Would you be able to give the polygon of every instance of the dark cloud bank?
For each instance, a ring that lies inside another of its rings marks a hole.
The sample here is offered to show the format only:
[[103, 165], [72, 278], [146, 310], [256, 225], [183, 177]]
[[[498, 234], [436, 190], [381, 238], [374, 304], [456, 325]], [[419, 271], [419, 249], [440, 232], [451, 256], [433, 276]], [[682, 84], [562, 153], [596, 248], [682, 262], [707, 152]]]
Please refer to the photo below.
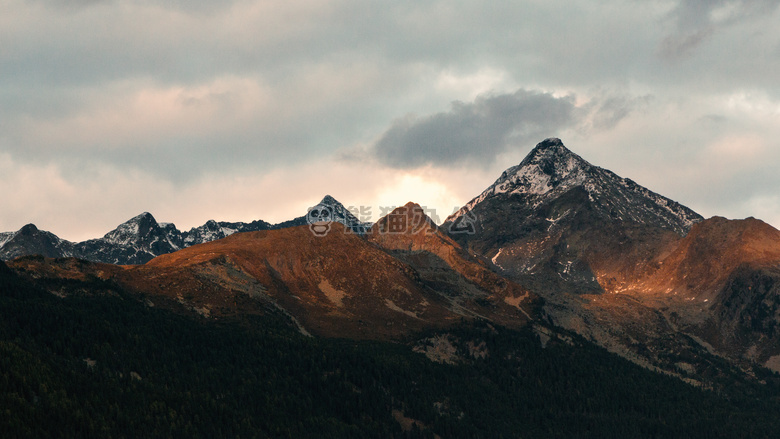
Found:
[[451, 165], [466, 162], [481, 164], [488, 164], [511, 144], [523, 144], [552, 135], [576, 122], [574, 98], [569, 96], [559, 98], [550, 94], [520, 89], [512, 94], [480, 96], [473, 103], [453, 102], [450, 111], [422, 117], [410, 116], [396, 121], [374, 146], [374, 153], [382, 162], [390, 166], [402, 168], [423, 166], [428, 164]]
[[564, 131], [571, 129], [590, 130], [608, 130], [613, 128], [636, 108], [647, 102], [651, 97], [632, 97], [603, 93], [578, 106], [574, 95], [557, 97], [549, 93], [521, 89], [511, 94], [481, 96], [469, 103], [454, 101], [449, 111], [426, 116], [410, 115], [393, 123], [372, 148], [371, 153], [384, 164], [396, 168], [413, 168], [429, 165], [440, 165], [444, 166], [464, 164], [483, 166], [490, 166], [497, 156], [514, 146], [527, 146], [549, 137], [560, 137]]

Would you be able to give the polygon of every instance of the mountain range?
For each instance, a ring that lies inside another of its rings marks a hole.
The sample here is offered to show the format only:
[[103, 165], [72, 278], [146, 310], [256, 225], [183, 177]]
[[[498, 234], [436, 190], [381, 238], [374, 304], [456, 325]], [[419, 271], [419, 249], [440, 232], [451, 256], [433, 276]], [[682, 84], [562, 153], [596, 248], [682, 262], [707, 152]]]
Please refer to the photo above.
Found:
[[545, 299], [544, 315], [557, 325], [573, 330], [641, 364], [696, 376], [710, 365], [705, 353], [721, 355], [744, 367], [755, 362], [777, 370], [780, 362], [777, 325], [780, 321], [777, 269], [780, 265], [780, 231], [754, 218], [735, 221], [717, 217], [705, 219], [690, 209], [590, 163], [568, 150], [559, 139], [548, 139], [538, 144], [520, 164], [509, 169], [492, 185], [444, 222], [451, 228], [472, 217], [474, 232], [452, 235], [469, 251], [491, 260], [501, 274], [529, 288]]
[[[0, 260], [7, 260], [26, 255], [38, 254], [48, 257], [75, 257], [91, 261], [122, 265], [144, 264], [157, 256], [173, 252], [191, 246], [223, 238], [238, 232], [244, 232], [285, 228], [307, 224], [307, 214], [278, 224], [271, 224], [261, 220], [256, 220], [248, 223], [240, 222], [229, 222], [209, 220], [204, 225], [182, 232], [171, 223], [158, 223], [151, 213], [145, 212], [119, 225], [101, 238], [75, 243], [60, 238], [50, 232], [40, 230], [33, 224], [24, 225], [19, 231], [0, 233]], [[359, 234], [365, 232], [369, 226], [360, 221], [335, 199], [328, 194], [316, 206], [324, 207], [333, 213], [332, 221], [339, 222]]]
[[[438, 227], [417, 203], [408, 203], [372, 224], [361, 222], [331, 196], [303, 216], [281, 224], [210, 222], [184, 233], [171, 224], [160, 224], [148, 213], [135, 217], [99, 239], [72, 244], [29, 224], [17, 232], [0, 234], [0, 255], [11, 269], [28, 279], [99, 279], [119, 285], [154, 306], [171, 306], [208, 318], [242, 315], [262, 315], [270, 310], [283, 313], [301, 333], [317, 336], [380, 340], [400, 340], [425, 330], [449, 328], [463, 321], [482, 321], [513, 328], [532, 327], [541, 340], [561, 331], [575, 333], [638, 364], [706, 387], [717, 376], [737, 372], [756, 377], [755, 367], [780, 368], [780, 232], [760, 220], [706, 219], [684, 206], [589, 162], [569, 150], [558, 138], [541, 141], [521, 163], [506, 170], [496, 181]], [[415, 347], [433, 359], [446, 359], [448, 340], [439, 338]], [[313, 224], [327, 224], [327, 233], [315, 234]], [[52, 294], [67, 296], [69, 291], [51, 287]]]

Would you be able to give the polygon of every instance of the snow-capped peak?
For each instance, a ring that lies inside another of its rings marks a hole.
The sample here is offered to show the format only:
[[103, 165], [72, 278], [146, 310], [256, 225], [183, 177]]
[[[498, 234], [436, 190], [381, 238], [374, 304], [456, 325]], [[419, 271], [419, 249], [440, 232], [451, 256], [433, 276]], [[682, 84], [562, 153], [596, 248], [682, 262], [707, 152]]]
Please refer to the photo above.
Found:
[[159, 224], [150, 213], [145, 212], [121, 224], [115, 229], [105, 235], [103, 240], [113, 244], [128, 245], [136, 242], [143, 237], [147, 235], [154, 229], [159, 228]]
[[550, 138], [538, 144], [520, 164], [507, 170], [493, 185], [494, 193], [512, 192], [542, 195], [559, 188], [566, 189], [582, 183], [586, 179], [586, 174], [593, 166], [582, 158], [568, 150], [558, 138]]
[[338, 205], [339, 206], [343, 206], [340, 202], [330, 195], [325, 195], [319, 204], [322, 204], [334, 206]]
[[462, 215], [487, 198], [500, 194], [518, 194], [537, 195], [541, 196], [553, 192], [560, 193], [578, 185], [582, 185], [587, 179], [587, 174], [595, 167], [566, 148], [559, 138], [548, 138], [541, 142], [525, 157], [521, 163], [506, 170], [491, 186], [448, 219], [449, 222]]
[[701, 216], [684, 206], [651, 191], [629, 180], [618, 176], [610, 171], [591, 164], [566, 148], [560, 139], [550, 138], [541, 142], [525, 157], [521, 163], [506, 170], [492, 185], [446, 220], [451, 222], [471, 211], [486, 200], [496, 197], [520, 196], [519, 201], [534, 209], [542, 204], [553, 200], [575, 188], [582, 188], [590, 202], [606, 215], [617, 220], [629, 220], [637, 222], [655, 222], [679, 234], [685, 234], [694, 223], [701, 220]]
[[[228, 227], [229, 223], [220, 223], [214, 220], [208, 220], [204, 225], [192, 228], [189, 232], [185, 232], [184, 237], [184, 244], [188, 246], [199, 243], [208, 242], [226, 237], [238, 231], [238, 228], [234, 227]], [[244, 224], [236, 224], [236, 226], [240, 226]]]
[[367, 232], [373, 223], [368, 222], [364, 222], [359, 219], [348, 209], [341, 203], [333, 197], [327, 194], [316, 206], [328, 206], [332, 212], [334, 221], [344, 224], [349, 229], [356, 233], [362, 234]]
[[4, 246], [3, 245], [14, 237], [14, 232], [1, 232], [0, 235], [0, 247]]

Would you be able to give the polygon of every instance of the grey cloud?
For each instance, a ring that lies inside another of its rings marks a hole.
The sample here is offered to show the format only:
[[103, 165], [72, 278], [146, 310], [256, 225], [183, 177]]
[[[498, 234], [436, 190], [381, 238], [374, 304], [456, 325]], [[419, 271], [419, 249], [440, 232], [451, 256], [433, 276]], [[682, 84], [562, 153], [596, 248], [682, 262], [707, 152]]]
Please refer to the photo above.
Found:
[[520, 89], [513, 94], [480, 96], [473, 103], [453, 102], [450, 111], [423, 117], [409, 116], [397, 121], [384, 134], [374, 146], [373, 150], [377, 158], [385, 164], [396, 167], [415, 167], [429, 164], [451, 165], [465, 162], [488, 165], [511, 144], [524, 143], [555, 135], [561, 130], [572, 126], [575, 121], [575, 104], [572, 96], [558, 98], [550, 94]]
[[663, 39], [659, 48], [659, 55], [666, 59], [675, 59], [684, 57], [689, 55], [708, 39], [721, 30], [745, 21], [772, 14], [780, 4], [780, 0], [682, 0], [671, 12], [669, 19], [674, 23], [674, 31]]
[[648, 95], [644, 96], [632, 96], [624, 94], [607, 93], [604, 93], [591, 99], [592, 100], [578, 110], [579, 118], [591, 128], [600, 131], [613, 129], [623, 120], [629, 116], [632, 112], [645, 106], [651, 102], [653, 97]]
[[780, 0], [682, 0], [672, 12], [678, 27], [682, 29], [691, 26], [713, 25], [732, 24], [743, 20], [770, 13], [780, 4]]
[[109, 3], [110, 0], [35, 0], [32, 2], [48, 6], [63, 11], [76, 11], [95, 5]]
[[[137, 0], [133, 3], [140, 4], [151, 4], [165, 8], [176, 9], [189, 13], [212, 12], [230, 7], [236, 1], [232, 0], [215, 2], [210, 0], [168, 0], [163, 2], [152, 0]], [[106, 5], [114, 3], [119, 3], [115, 0], [33, 0], [34, 3], [38, 3], [55, 9], [59, 11], [65, 11], [76, 12], [97, 5]]]
[[[277, 3], [258, 13], [257, 2], [234, 3], [232, 10], [227, 2], [165, 2], [160, 9], [176, 9], [171, 16], [143, 6], [155, 3], [150, 0], [127, 3], [111, 2], [90, 7], [69, 17], [40, 15], [36, 20], [0, 38], [0, 45], [6, 49], [0, 56], [0, 78], [13, 89], [32, 89], [45, 85], [73, 87], [148, 77], [161, 83], [196, 84], [213, 77], [227, 75], [260, 76], [274, 86], [324, 63], [364, 60], [386, 67], [388, 81], [406, 68], [471, 71], [487, 66], [506, 71], [521, 83], [552, 90], [560, 84], [571, 88], [634, 78], [648, 84], [694, 81], [694, 74], [707, 68], [715, 89], [742, 77], [774, 85], [774, 75], [724, 61], [740, 55], [752, 60], [765, 50], [746, 51], [746, 35], [722, 45], [720, 61], [705, 60], [687, 70], [669, 71], [668, 63], [657, 63], [658, 59], [675, 60], [690, 54], [720, 30], [733, 24], [765, 15], [775, 9], [778, 0], [741, 1], [716, 21], [711, 13], [728, 4], [725, 0], [680, 2], [670, 15], [645, 18], [655, 11], [643, 2], [640, 14], [630, 2], [615, 3], [609, 8], [595, 8], [582, 2], [568, 2], [564, 8], [554, 2], [529, 4], [520, 2], [458, 4], [424, 1], [397, 1], [379, 7], [371, 2], [345, 0], [309, 6]], [[198, 14], [209, 4], [220, 5], [216, 14]], [[658, 20], [668, 24], [666, 36]], [[48, 0], [63, 5], [64, 0]]]
[[708, 27], [691, 33], [684, 33], [667, 36], [662, 42], [658, 52], [662, 58], [669, 60], [682, 58], [689, 55], [704, 41], [713, 34], [714, 30], [712, 27]]

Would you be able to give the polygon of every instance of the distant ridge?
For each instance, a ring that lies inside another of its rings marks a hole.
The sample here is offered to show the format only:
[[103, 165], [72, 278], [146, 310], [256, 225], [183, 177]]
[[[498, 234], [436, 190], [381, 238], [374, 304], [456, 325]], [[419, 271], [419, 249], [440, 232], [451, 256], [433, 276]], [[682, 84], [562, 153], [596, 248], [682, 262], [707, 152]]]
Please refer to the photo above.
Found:
[[[143, 264], [158, 256], [199, 244], [224, 238], [235, 233], [287, 228], [307, 224], [307, 213], [297, 218], [276, 224], [258, 220], [247, 223], [209, 220], [204, 225], [192, 228], [188, 231], [181, 231], [171, 223], [159, 223], [150, 212], [144, 212], [119, 225], [113, 230], [107, 233], [103, 237], [76, 243], [61, 239], [51, 232], [42, 231], [32, 224], [28, 224], [18, 231], [0, 233], [0, 260], [9, 260], [26, 255], [40, 255], [48, 257], [75, 257], [91, 261], [121, 265], [132, 265]], [[363, 234], [371, 227], [371, 223], [361, 222], [338, 201], [330, 195], [326, 195], [316, 206], [327, 206], [333, 214], [332, 220], [343, 224], [351, 231], [358, 234]]]
[[[326, 195], [322, 200], [313, 207], [319, 206], [326, 207], [332, 216], [331, 221], [343, 224], [349, 231], [359, 234], [365, 234], [372, 226], [372, 222], [363, 222], [353, 215], [345, 206], [330, 195]], [[311, 211], [299, 217], [271, 226], [270, 229], [278, 229], [309, 224], [312, 218], [307, 218]]]

